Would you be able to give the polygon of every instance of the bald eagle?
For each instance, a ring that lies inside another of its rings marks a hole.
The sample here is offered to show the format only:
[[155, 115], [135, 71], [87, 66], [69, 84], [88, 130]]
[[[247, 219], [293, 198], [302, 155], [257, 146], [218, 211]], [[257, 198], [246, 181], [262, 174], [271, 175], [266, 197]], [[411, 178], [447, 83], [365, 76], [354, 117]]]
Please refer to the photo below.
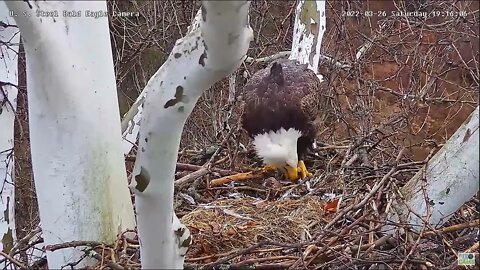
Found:
[[308, 149], [312, 147], [318, 130], [319, 124], [323, 119], [324, 114], [321, 110], [321, 82], [313, 71], [307, 68], [307, 64], [300, 64], [295, 60], [282, 59], [272, 62], [265, 68], [255, 73], [243, 88], [244, 110], [242, 117], [242, 126], [247, 132], [253, 143], [256, 153], [263, 161], [267, 168], [281, 170], [287, 178], [293, 181], [311, 175], [307, 170], [303, 161]]

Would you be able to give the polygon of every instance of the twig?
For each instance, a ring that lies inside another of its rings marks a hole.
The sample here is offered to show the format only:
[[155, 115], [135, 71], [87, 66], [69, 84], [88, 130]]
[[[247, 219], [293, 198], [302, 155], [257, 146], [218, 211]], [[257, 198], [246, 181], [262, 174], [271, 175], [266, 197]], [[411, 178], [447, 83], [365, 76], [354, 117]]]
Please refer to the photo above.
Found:
[[181, 188], [187, 184], [198, 178], [203, 176], [209, 173], [209, 170], [205, 167], [203, 167], [198, 170], [191, 173], [179, 179], [174, 182], [176, 188]]
[[479, 247], [480, 243], [478, 242], [477, 242], [472, 245], [472, 246], [465, 250], [466, 253], [470, 253], [476, 251]]
[[443, 228], [433, 231], [427, 231], [422, 235], [425, 236], [431, 236], [446, 233], [448, 233], [464, 229], [473, 227], [477, 227], [480, 226], [480, 219], [476, 219], [476, 220], [465, 223], [460, 224], [456, 224], [448, 227]]
[[[112, 269], [119, 270], [123, 270], [126, 268], [117, 263], [112, 261], [109, 261], [104, 265]], [[91, 256], [99, 261], [103, 261], [103, 259], [104, 257], [99, 254], [95, 252]], [[93, 250], [92, 252], [94, 252]]]
[[230, 137], [232, 133], [231, 129], [228, 134], [225, 137], [220, 145], [212, 155], [209, 160], [209, 161], [204, 164], [201, 169], [198, 170], [175, 181], [175, 187], [177, 188], [181, 188], [192, 181], [194, 181], [199, 178], [207, 174], [210, 170], [213, 164], [215, 159], [220, 152], [222, 148], [223, 145], [227, 142]]
[[350, 247], [351, 252], [354, 253], [358, 251], [359, 250], [365, 250], [377, 247], [383, 246], [393, 235], [389, 234], [387, 235], [385, 235], [373, 242], [368, 244], [366, 244], [359, 246], [354, 246]]
[[[19, 240], [17, 242], [14, 247], [10, 250], [9, 255], [12, 256], [23, 246], [26, 246], [30, 240], [32, 238], [36, 235], [41, 232], [41, 228], [39, 227], [37, 227], [37, 228], [28, 233], [26, 236]], [[1, 264], [1, 260], [0, 262]]]
[[210, 186], [213, 187], [219, 186], [233, 181], [245, 181], [259, 179], [267, 177], [272, 173], [272, 170], [267, 169], [263, 168], [265, 169], [257, 169], [253, 171], [244, 173], [240, 173], [233, 175], [225, 176], [220, 178], [214, 179], [210, 181]]
[[299, 258], [295, 256], [273, 256], [271, 257], [259, 258], [251, 259], [247, 259], [233, 265], [235, 265], [237, 267], [245, 266], [244, 267], [257, 263], [259, 263], [268, 261], [281, 260], [296, 260]]
[[258, 248], [267, 244], [267, 242], [260, 242], [250, 247], [243, 249], [240, 250], [222, 259], [217, 260], [216, 262], [205, 265], [202, 269], [203, 270], [212, 270], [218, 266], [225, 263], [234, 258], [243, 255], [247, 254]]
[[103, 245], [103, 243], [94, 241], [71, 241], [63, 243], [50, 245], [48, 245], [43, 248], [47, 251], [53, 251], [66, 248], [70, 248], [74, 247], [83, 246], [94, 247]]
[[[360, 203], [356, 205], [352, 205], [346, 208], [336, 215], [336, 217], [328, 223], [325, 227], [325, 230], [329, 228], [334, 224], [343, 216], [347, 213], [352, 210], [354, 211], [359, 209], [365, 205], [368, 201], [378, 190], [385, 182], [396, 170], [397, 168], [395, 164], [390, 170], [382, 179], [382, 180], [375, 185], [372, 189], [364, 198]], [[398, 162], [402, 156], [404, 151], [406, 151], [404, 147], [399, 153], [396, 159], [397, 164]]]
[[[205, 167], [202, 166], [184, 163], [177, 163], [176, 165], [176, 169], [178, 170], [193, 171], [197, 171]], [[216, 168], [211, 168], [210, 170], [217, 173], [221, 176], [225, 176], [235, 174], [239, 173], [238, 172], [227, 170]]]
[[282, 58], [288, 57], [290, 55], [290, 51], [282, 51], [284, 52], [279, 52], [275, 54], [269, 56], [258, 58], [247, 57], [245, 60], [245, 62], [250, 64], [253, 63], [269, 62], [275, 60]]
[[12, 257], [6, 253], [5, 253], [2, 251], [0, 251], [0, 255], [4, 256], [9, 261], [18, 266], [19, 268], [24, 269], [31, 269], [25, 265]]
[[[414, 253], [423, 236], [425, 230], [428, 223], [426, 222], [424, 222], [418, 238], [414, 243], [409, 252], [405, 257], [400, 266], [400, 269], [404, 269], [405, 266], [407, 262]], [[430, 217], [430, 211], [427, 207], [427, 216]]]
[[[291, 53], [291, 51], [283, 51], [272, 55], [264, 57], [258, 58], [247, 57], [245, 61], [245, 62], [250, 64], [253, 63], [269, 62], [275, 60], [282, 58], [289, 57]], [[325, 55], [319, 54], [319, 59], [333, 64], [338, 68], [346, 70], [350, 70], [352, 67], [351, 65], [340, 62], [331, 57]]]
[[[380, 187], [384, 185], [385, 181], [390, 178], [390, 177], [396, 170], [396, 165], [394, 165], [388, 173], [383, 177], [381, 181], [376, 184], [372, 189], [364, 198], [361, 202], [356, 205], [350, 205], [344, 209], [339, 213], [325, 226], [324, 225], [324, 230], [328, 230], [332, 226], [341, 218], [347, 214], [348, 212], [357, 210], [363, 207], [370, 199], [380, 188]], [[321, 249], [314, 254], [307, 264], [307, 265], [311, 264], [325, 249]], [[398, 154], [396, 158], [396, 163], [397, 165], [403, 155], [405, 148], [403, 148]], [[320, 236], [317, 236], [318, 241]]]

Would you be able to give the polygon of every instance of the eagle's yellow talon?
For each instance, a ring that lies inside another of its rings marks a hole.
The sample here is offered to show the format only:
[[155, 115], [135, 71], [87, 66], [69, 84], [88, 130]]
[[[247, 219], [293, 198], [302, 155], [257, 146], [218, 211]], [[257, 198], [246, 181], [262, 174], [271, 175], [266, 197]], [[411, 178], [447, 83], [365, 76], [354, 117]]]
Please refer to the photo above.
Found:
[[271, 165], [266, 165], [262, 170], [265, 172], [269, 172], [277, 170], [277, 168], [275, 166]]
[[297, 168], [293, 168], [289, 166], [287, 166], [285, 171], [284, 174], [287, 179], [291, 181], [295, 181], [298, 180], [298, 170]]
[[308, 171], [305, 165], [303, 160], [299, 160], [297, 168], [293, 168], [289, 166], [286, 167], [286, 171], [284, 172], [285, 178], [286, 178], [291, 181], [295, 181], [299, 179], [305, 179], [306, 177], [310, 177], [314, 175]]
[[303, 179], [307, 177], [310, 177], [314, 175], [308, 171], [305, 165], [303, 160], [301, 160], [298, 162], [298, 166], [297, 170], [300, 174], [300, 178]]

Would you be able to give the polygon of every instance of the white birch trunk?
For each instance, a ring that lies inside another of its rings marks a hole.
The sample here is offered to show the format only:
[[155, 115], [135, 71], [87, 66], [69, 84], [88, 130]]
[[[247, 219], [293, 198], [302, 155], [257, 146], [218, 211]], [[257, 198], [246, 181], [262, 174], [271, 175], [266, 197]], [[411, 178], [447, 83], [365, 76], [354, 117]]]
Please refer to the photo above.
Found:
[[136, 195], [136, 206], [142, 265], [144, 269], [152, 268], [183, 269], [184, 255], [191, 241], [190, 233], [186, 227], [179, 222], [174, 213], [173, 205], [174, 175], [176, 161], [182, 130], [187, 118], [201, 94], [219, 80], [227, 76], [239, 67], [244, 58], [253, 35], [248, 21], [249, 1], [203, 1], [199, 28], [178, 41], [166, 62], [148, 82], [149, 91], [144, 104], [143, 117], [140, 132], [139, 149], [136, 162], [132, 189]]
[[[299, 0], [296, 10], [295, 22], [292, 41], [292, 50], [289, 59], [295, 59], [303, 64], [308, 64], [308, 68], [318, 74], [318, 65], [320, 57], [320, 50], [323, 36], [326, 30], [326, 18], [325, 1], [321, 0], [313, 1]], [[322, 80], [322, 76], [318, 75], [321, 80]]]
[[[119, 113], [108, 24], [106, 2], [100, 1], [5, 1], [11, 12], [15, 13], [15, 20], [21, 31], [26, 53], [30, 135], [33, 169], [43, 235], [46, 245], [75, 240], [102, 241], [112, 243], [120, 231], [134, 227], [134, 216], [127, 185], [127, 180], [121, 146]], [[49, 269], [59, 269], [62, 265], [75, 260], [84, 253], [77, 249], [63, 249], [47, 253]], [[40, 10], [52, 12], [57, 12], [58, 17], [36, 16]], [[79, 11], [81, 15], [77, 17], [64, 16], [63, 11]], [[89, 11], [96, 12], [97, 17], [91, 17]]]
[[[16, 107], [18, 78], [18, 60], [19, 40], [20, 34], [13, 18], [9, 16], [8, 9], [3, 1], [0, 4], [0, 103], [0, 239], [2, 243], [1, 248], [4, 252], [8, 253], [13, 244], [15, 237], [14, 208], [14, 187], [13, 183], [14, 179], [13, 175], [14, 159], [13, 151], [14, 141], [14, 124]], [[0, 269], [6, 265], [0, 265]]]
[[[427, 164], [424, 169], [420, 171], [400, 190], [402, 198], [397, 198], [395, 210], [390, 219], [396, 222], [402, 220], [412, 225], [413, 229], [420, 230], [423, 225], [422, 219], [426, 220], [429, 215], [428, 223], [434, 227], [439, 227], [447, 221], [450, 215], [459, 209], [463, 204], [471, 199], [479, 191], [479, 107], [477, 107], [468, 118], [446, 143], [431, 159]], [[417, 215], [411, 213], [408, 209], [414, 211]]]
[[[130, 152], [132, 148], [134, 143], [136, 142], [140, 127], [142, 116], [144, 100], [151, 87], [155, 86], [151, 84], [147, 84], [129, 110], [124, 116], [121, 123], [122, 129], [122, 134], [123, 140], [122, 144], [123, 152], [126, 156]], [[191, 33], [199, 28], [200, 21], [202, 20], [201, 14], [201, 10], [199, 10], [196, 15], [192, 23], [188, 28], [187, 35], [191, 34]], [[157, 72], [156, 76], [160, 76], [159, 71], [164, 70], [163, 65]]]

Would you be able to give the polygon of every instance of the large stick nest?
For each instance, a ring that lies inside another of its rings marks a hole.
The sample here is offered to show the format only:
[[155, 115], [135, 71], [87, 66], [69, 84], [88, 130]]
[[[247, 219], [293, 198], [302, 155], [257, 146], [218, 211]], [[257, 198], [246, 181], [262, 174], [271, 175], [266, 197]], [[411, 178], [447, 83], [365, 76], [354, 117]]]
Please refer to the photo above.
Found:
[[[228, 80], [224, 80], [205, 92], [187, 122], [182, 138], [176, 177], [176, 213], [194, 237], [185, 259], [187, 269], [342, 269], [457, 269], [458, 252], [478, 252], [479, 218], [478, 195], [465, 204], [438, 230], [427, 225], [418, 233], [402, 223], [389, 223], [386, 215], [392, 211], [394, 197], [405, 184], [449, 138], [478, 104], [479, 68], [479, 1], [327, 1], [327, 30], [322, 41], [322, 54], [330, 56], [334, 61], [322, 61], [320, 68], [329, 86], [330, 110], [337, 121], [326, 127], [318, 139], [323, 143], [307, 160], [307, 168], [315, 175], [299, 183], [284, 182], [274, 174], [256, 180], [229, 183], [216, 187], [210, 186], [211, 180], [238, 172], [246, 172], [260, 167], [247, 138], [239, 127], [240, 110], [236, 102], [228, 101]], [[170, 1], [136, 2], [112, 1], [109, 8], [139, 10], [142, 15], [138, 19], [111, 17], [112, 38], [122, 107], [128, 107], [171, 50], [175, 40], [184, 34], [198, 7], [186, 2]], [[294, 14], [294, 2], [271, 2], [253, 1], [251, 13], [251, 23], [256, 38], [247, 55], [255, 59], [290, 49]], [[97, 269], [140, 268], [139, 245], [134, 231], [120, 235], [114, 245], [88, 242], [72, 242], [46, 248], [51, 250], [73, 246], [90, 251], [85, 255], [98, 259]], [[18, 242], [6, 258], [12, 267], [46, 267], [44, 253], [32, 253], [31, 246], [42, 242], [36, 235], [35, 221], [17, 214]], [[389, 16], [391, 10], [467, 12], [467, 17], [432, 16], [427, 19]], [[265, 66], [264, 62], [248, 62], [235, 74], [238, 99], [246, 76]], [[387, 16], [353, 17], [344, 15], [366, 10]], [[382, 230], [387, 223], [400, 230], [398, 234], [388, 235]], [[135, 148], [127, 159], [127, 168], [131, 170], [135, 157]], [[26, 175], [29, 166], [17, 166], [16, 175]], [[30, 190], [19, 198], [35, 197]], [[163, 11], [161, 16], [153, 16], [152, 10]], [[360, 47], [364, 53], [360, 58], [355, 57]]]

